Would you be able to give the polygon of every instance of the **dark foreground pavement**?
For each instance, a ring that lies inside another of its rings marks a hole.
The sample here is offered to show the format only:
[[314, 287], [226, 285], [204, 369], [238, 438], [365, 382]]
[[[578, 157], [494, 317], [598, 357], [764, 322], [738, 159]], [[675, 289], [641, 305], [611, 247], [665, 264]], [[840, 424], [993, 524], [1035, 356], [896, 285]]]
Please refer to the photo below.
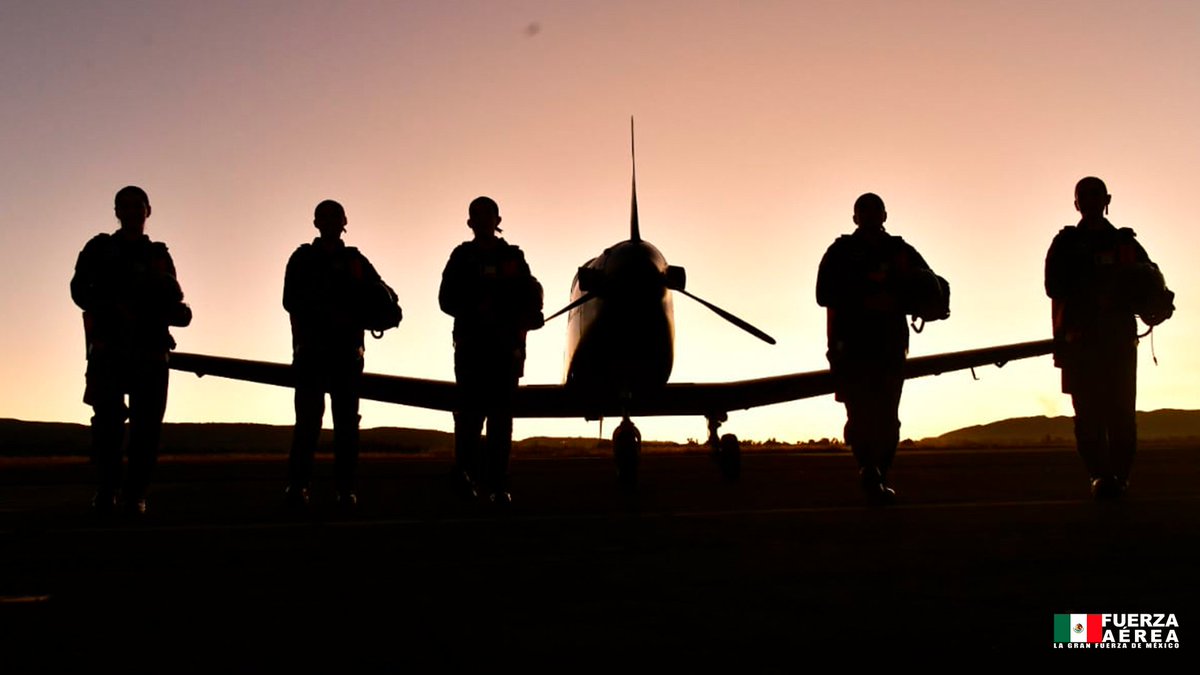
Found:
[[[444, 463], [412, 458], [366, 458], [361, 468], [361, 507], [355, 518], [338, 518], [318, 483], [313, 517], [295, 521], [281, 510], [283, 465], [279, 460], [164, 461], [159, 468], [147, 518], [96, 522], [86, 514], [91, 474], [85, 464], [0, 464], [0, 672], [390, 672], [456, 669], [590, 671], [612, 664], [636, 669], [665, 664], [796, 672], [811, 669], [818, 655], [830, 655], [848, 667], [878, 658], [966, 669], [1017, 655], [1028, 662], [1085, 655], [1052, 649], [1054, 613], [1176, 613], [1182, 658], [1200, 645], [1200, 468], [1196, 449], [1150, 449], [1139, 456], [1133, 492], [1118, 505], [1091, 502], [1079, 460], [1068, 450], [902, 452], [894, 477], [903, 503], [887, 510], [862, 506], [848, 455], [747, 455], [741, 483], [726, 486], [705, 456], [644, 456], [641, 489], [634, 497], [618, 494], [609, 459], [515, 460], [513, 509], [503, 515], [453, 498], [444, 479]], [[1130, 655], [1160, 661], [1165, 653]]]

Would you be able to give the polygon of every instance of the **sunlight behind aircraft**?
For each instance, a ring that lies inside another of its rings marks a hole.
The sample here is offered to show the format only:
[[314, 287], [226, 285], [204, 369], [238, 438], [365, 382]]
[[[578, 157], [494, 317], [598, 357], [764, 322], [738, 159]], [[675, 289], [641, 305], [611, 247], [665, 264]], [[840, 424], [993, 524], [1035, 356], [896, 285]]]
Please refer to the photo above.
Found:
[[[851, 201], [868, 189], [887, 199], [891, 230], [913, 243], [954, 288], [954, 318], [913, 340], [914, 357], [1050, 336], [1049, 305], [1042, 284], [1046, 247], [1059, 228], [1077, 221], [1070, 188], [1084, 174], [1105, 177], [1114, 196], [1110, 220], [1134, 228], [1180, 298], [1178, 314], [1154, 334], [1157, 368], [1145, 340], [1139, 355], [1139, 408], [1200, 408], [1200, 314], [1190, 310], [1200, 293], [1192, 194], [1200, 176], [1192, 148], [1200, 147], [1200, 89], [1193, 87], [1200, 3], [1121, 3], [1041, 3], [1038, 10], [998, 0], [897, 3], [564, 2], [539, 4], [535, 40], [509, 2], [338, 3], [295, 0], [284, 13], [269, 3], [142, 3], [137, 12], [114, 12], [103, 3], [5, 3], [0, 11], [0, 73], [6, 93], [0, 139], [14, 161], [0, 167], [0, 264], [5, 281], [0, 292], [0, 381], [0, 414], [23, 419], [86, 422], [92, 413], [80, 400], [84, 365], [79, 317], [64, 288], [81, 245], [97, 232], [114, 230], [112, 192], [129, 183], [146, 186], [156, 207], [147, 232], [169, 245], [196, 320], [176, 336], [180, 350], [277, 361], [289, 358], [290, 334], [280, 297], [286, 258], [312, 236], [312, 206], [336, 198], [349, 210], [348, 240], [366, 252], [402, 299], [405, 326], [368, 347], [368, 369], [443, 381], [452, 377], [451, 325], [437, 307], [436, 290], [446, 255], [467, 236], [465, 206], [476, 194], [493, 194], [504, 206], [508, 240], [520, 245], [546, 289], [549, 311], [569, 303], [568, 285], [582, 260], [613, 243], [630, 212], [626, 116], [636, 110], [641, 125], [639, 205], [647, 237], [692, 276], [687, 289], [766, 328], [780, 346], [747, 340], [698, 303], [676, 301], [675, 381], [718, 382], [825, 368], [824, 313], [812, 300], [817, 264], [830, 241], [849, 230]], [[901, 404], [904, 437], [918, 438], [1000, 418], [1071, 413], [1050, 360], [1034, 358], [974, 382], [968, 373], [911, 382]], [[167, 420], [292, 423], [291, 392], [236, 382], [174, 378]], [[830, 396], [738, 414], [738, 433], [791, 440], [841, 436], [844, 411]], [[526, 383], [559, 383], [563, 373], [565, 330], [530, 334]], [[451, 428], [444, 413], [367, 402], [362, 425]], [[565, 420], [517, 421], [517, 435], [595, 436], [598, 425]], [[695, 420], [656, 417], [640, 422], [645, 437], [683, 441], [697, 435]], [[329, 40], [330, 25], [354, 40]]]
[[[729, 412], [831, 393], [834, 385], [829, 370], [725, 383], [667, 385], [674, 359], [673, 289], [683, 292], [686, 276], [682, 268], [669, 266], [660, 251], [640, 236], [635, 179], [632, 183], [630, 239], [615, 244], [579, 268], [572, 284], [572, 302], [551, 317], [568, 313], [567, 371], [563, 385], [527, 385], [519, 387], [511, 408], [516, 417], [618, 417], [621, 421], [613, 434], [613, 450], [622, 487], [632, 489], [635, 484], [642, 437], [630, 417], [652, 415], [701, 415], [707, 420], [708, 444], [724, 476], [732, 481], [740, 476], [741, 452], [737, 436], [717, 434]], [[448, 411], [456, 409], [455, 383], [398, 376], [367, 374], [362, 378], [361, 397], [367, 399]], [[904, 376], [915, 377], [1048, 354], [1053, 346], [1047, 340], [911, 359]], [[172, 369], [290, 387], [293, 381], [290, 365], [181, 353], [172, 356]], [[718, 315], [771, 344], [775, 341], [760, 330], [705, 301], [695, 298]]]

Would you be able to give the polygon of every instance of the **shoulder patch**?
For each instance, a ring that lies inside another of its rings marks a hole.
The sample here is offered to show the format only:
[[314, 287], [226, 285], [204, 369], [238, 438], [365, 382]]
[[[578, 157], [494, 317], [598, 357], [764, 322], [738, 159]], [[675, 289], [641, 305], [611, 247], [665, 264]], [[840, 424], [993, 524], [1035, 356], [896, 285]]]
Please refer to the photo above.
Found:
[[1055, 236], [1051, 244], [1058, 242], [1063, 241], [1073, 242], [1077, 238], [1080, 231], [1077, 226], [1071, 225], [1066, 225]]
[[827, 250], [827, 254], [853, 248], [856, 242], [850, 234], [843, 234], [836, 238], [830, 245]]
[[104, 256], [115, 255], [117, 250], [116, 240], [111, 233], [100, 233], [91, 238], [85, 245], [80, 255], [89, 257], [96, 256]]
[[112, 240], [112, 233], [102, 232], [92, 237], [85, 246], [85, 249], [95, 246], [101, 246]]
[[312, 244], [308, 243], [305, 243], [298, 246], [289, 258], [289, 265], [295, 264], [306, 265], [311, 257]]

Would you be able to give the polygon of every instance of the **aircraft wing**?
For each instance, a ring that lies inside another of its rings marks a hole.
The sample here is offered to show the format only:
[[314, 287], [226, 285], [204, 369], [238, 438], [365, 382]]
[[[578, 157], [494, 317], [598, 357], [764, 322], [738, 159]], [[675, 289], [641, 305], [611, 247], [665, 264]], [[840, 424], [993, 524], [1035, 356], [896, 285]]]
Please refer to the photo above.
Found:
[[[635, 406], [638, 415], [659, 415], [716, 414], [830, 394], [834, 391], [833, 377], [829, 370], [823, 370], [727, 383], [668, 384], [657, 398], [643, 401], [644, 406]], [[1003, 366], [1010, 361], [1048, 354], [1053, 350], [1053, 340], [1043, 340], [912, 358], [908, 359], [905, 366], [905, 379], [909, 379], [989, 365]]]
[[[830, 371], [824, 370], [725, 383], [674, 383], [653, 394], [631, 402], [623, 410], [616, 401], [593, 399], [574, 392], [562, 385], [528, 385], [519, 387], [514, 404], [514, 416], [532, 418], [581, 417], [592, 419], [602, 417], [691, 415], [720, 416], [728, 412], [833, 393], [833, 381]], [[453, 411], [456, 388], [454, 382], [365, 373], [362, 380], [360, 398], [429, 409]], [[1009, 361], [1049, 354], [1053, 347], [1053, 340], [1036, 341], [913, 358], [906, 361], [905, 378], [909, 379], [992, 364], [1002, 366]], [[177, 370], [286, 387], [294, 386], [291, 365], [185, 353], [171, 353], [170, 368]]]
[[[360, 398], [438, 410], [452, 411], [454, 407], [455, 382], [451, 382], [416, 378], [364, 373], [362, 377]], [[294, 378], [290, 364], [268, 362], [177, 352], [172, 352], [169, 357], [169, 368], [176, 370], [190, 372], [202, 377], [208, 375], [232, 379], [286, 387], [294, 387]]]

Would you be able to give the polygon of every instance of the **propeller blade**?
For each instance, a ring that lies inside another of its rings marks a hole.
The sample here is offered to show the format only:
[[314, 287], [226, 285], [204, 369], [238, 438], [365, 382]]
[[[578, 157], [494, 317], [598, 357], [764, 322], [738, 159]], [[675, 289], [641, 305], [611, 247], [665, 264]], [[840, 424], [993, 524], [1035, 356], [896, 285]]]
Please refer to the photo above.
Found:
[[588, 292], [570, 303], [566, 306], [544, 320], [547, 322], [593, 299], [597, 296], [592, 293]]
[[776, 344], [776, 340], [764, 332], [745, 321], [718, 307], [700, 298], [685, 290], [680, 289], [676, 291], [698, 302], [726, 320], [767, 343], [772, 345]]

